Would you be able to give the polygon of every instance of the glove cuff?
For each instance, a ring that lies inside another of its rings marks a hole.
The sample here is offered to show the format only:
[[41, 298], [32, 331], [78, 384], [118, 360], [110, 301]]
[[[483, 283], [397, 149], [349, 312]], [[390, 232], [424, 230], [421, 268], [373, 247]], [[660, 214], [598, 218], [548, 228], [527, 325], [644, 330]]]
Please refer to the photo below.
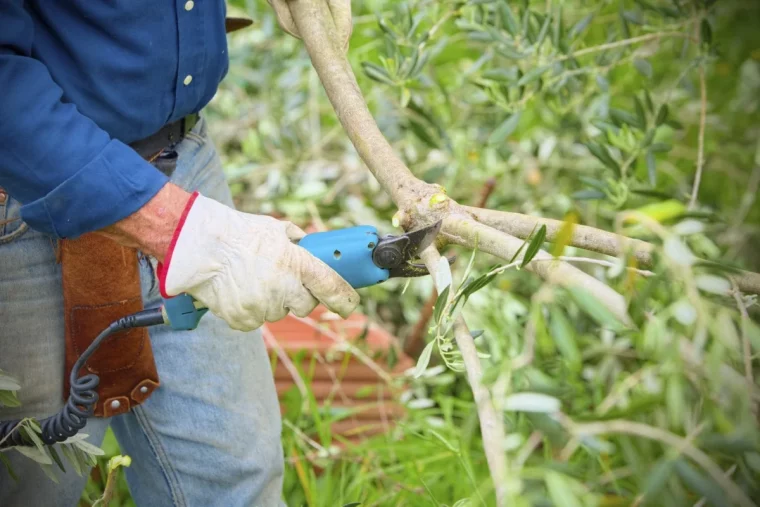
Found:
[[160, 294], [164, 298], [168, 298], [173, 297], [166, 292], [166, 279], [175, 247], [188, 216], [192, 207], [200, 193], [196, 191], [190, 197], [181, 215], [177, 226], [174, 232], [167, 252], [164, 258], [164, 262], [159, 262], [156, 270], [159, 283]]

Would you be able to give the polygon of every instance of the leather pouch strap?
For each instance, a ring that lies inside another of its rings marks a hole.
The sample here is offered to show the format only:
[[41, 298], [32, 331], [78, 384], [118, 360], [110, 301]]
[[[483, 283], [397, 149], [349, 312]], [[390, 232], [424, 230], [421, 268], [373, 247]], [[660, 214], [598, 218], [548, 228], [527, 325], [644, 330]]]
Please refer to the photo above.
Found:
[[241, 29], [250, 26], [253, 22], [251, 19], [242, 17], [226, 17], [225, 22], [225, 29], [226, 33], [230, 33]]

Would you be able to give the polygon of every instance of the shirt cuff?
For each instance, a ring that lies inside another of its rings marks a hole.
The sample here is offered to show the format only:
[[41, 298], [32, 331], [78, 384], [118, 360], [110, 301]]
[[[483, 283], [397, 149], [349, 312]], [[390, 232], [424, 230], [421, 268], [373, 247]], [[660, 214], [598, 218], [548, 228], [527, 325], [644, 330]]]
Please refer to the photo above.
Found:
[[141, 157], [127, 145], [117, 140], [111, 140], [93, 160], [42, 198], [22, 206], [21, 211], [22, 219], [32, 228], [58, 238], [75, 238], [83, 234], [104, 228], [134, 213], [150, 200], [170, 179]]

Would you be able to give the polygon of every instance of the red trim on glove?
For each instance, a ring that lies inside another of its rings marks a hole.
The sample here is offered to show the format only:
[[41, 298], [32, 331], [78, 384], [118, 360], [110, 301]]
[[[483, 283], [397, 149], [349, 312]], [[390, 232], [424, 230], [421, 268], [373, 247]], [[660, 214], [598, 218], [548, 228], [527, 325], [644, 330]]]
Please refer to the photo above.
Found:
[[159, 286], [160, 292], [163, 298], [168, 298], [172, 297], [167, 294], [165, 286], [166, 275], [167, 275], [174, 249], [191, 208], [199, 194], [196, 190], [190, 197], [184, 209], [173, 235], [164, 263], [159, 262], [157, 266], [157, 274], [159, 281]]

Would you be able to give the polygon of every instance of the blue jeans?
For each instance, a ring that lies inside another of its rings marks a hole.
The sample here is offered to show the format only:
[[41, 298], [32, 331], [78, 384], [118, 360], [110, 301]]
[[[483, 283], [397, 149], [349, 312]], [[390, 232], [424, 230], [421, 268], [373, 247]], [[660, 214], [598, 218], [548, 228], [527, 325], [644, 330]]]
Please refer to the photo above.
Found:
[[[283, 466], [280, 411], [271, 368], [260, 331], [246, 333], [235, 331], [209, 313], [194, 332], [178, 332], [162, 326], [149, 328], [161, 386], [145, 403], [128, 413], [108, 419], [91, 418], [83, 431], [92, 443], [99, 446], [109, 423], [124, 453], [132, 457], [132, 465], [124, 471], [137, 506], [280, 506]], [[19, 220], [0, 226], [0, 368], [20, 380], [21, 408], [0, 408], [0, 420], [50, 416], [63, 406], [64, 338], [60, 268], [56, 263], [54, 245], [50, 238], [30, 229]], [[47, 478], [36, 463], [13, 451], [6, 453], [21, 481], [16, 485], [0, 463], [0, 507], [52, 506], [76, 506], [87, 478], [78, 476], [69, 466], [65, 475], [57, 469], [60, 485]], [[216, 152], [202, 119], [177, 148], [179, 159], [171, 181], [190, 191], [198, 190], [205, 195], [232, 206], [232, 199]], [[152, 262], [145, 257], [140, 261], [143, 296], [146, 308], [161, 304]], [[0, 206], [0, 221], [19, 216], [19, 203], [11, 198]]]

